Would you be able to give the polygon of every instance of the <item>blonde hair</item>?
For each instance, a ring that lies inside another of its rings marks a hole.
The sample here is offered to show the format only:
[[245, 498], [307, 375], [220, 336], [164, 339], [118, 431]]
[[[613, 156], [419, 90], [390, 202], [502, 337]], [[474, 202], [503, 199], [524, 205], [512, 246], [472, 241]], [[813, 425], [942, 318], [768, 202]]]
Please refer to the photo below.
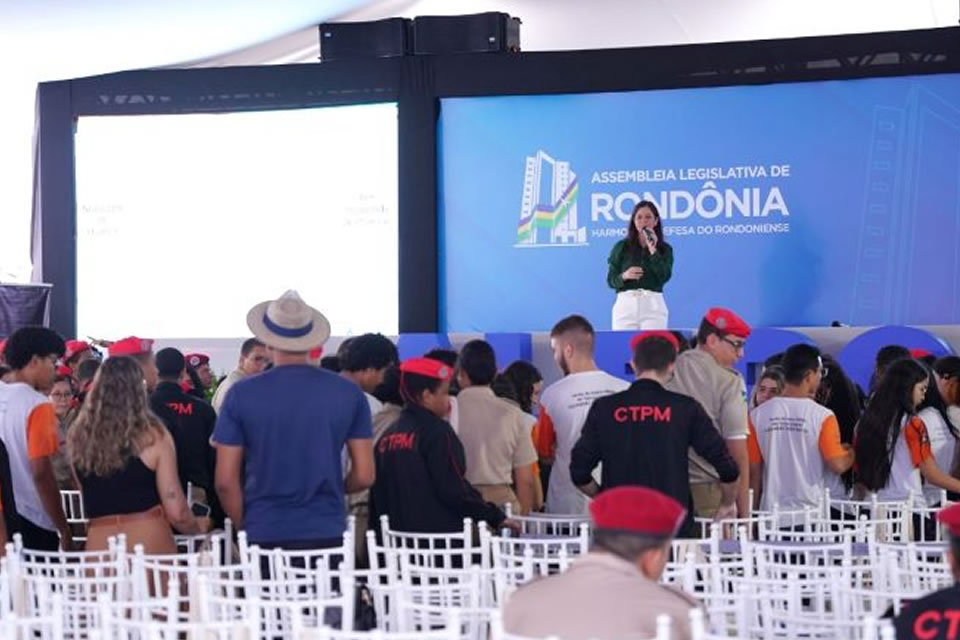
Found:
[[124, 357], [110, 357], [99, 369], [82, 407], [68, 434], [68, 447], [70, 458], [77, 470], [100, 476], [109, 475], [123, 468], [131, 456], [137, 455], [157, 437], [163, 425], [149, 409], [141, 366], [135, 359]]

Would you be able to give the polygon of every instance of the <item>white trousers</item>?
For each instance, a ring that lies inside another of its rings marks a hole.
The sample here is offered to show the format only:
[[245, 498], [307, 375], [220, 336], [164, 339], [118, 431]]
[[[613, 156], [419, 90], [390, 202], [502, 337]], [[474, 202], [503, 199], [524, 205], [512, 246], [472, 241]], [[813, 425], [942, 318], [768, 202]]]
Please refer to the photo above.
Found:
[[612, 330], [660, 330], [668, 328], [669, 312], [662, 293], [640, 289], [626, 291], [618, 293], [612, 309]]

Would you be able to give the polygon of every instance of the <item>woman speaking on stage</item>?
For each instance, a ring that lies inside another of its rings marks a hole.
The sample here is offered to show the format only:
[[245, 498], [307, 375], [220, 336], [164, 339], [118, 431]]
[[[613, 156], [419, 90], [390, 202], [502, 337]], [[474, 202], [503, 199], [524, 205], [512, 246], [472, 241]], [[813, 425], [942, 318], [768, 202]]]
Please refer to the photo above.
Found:
[[660, 215], [655, 204], [644, 199], [635, 206], [628, 226], [626, 238], [617, 242], [612, 249], [608, 258], [607, 284], [618, 293], [612, 311], [612, 330], [633, 330], [666, 329], [668, 325], [668, 310], [662, 291], [672, 274], [673, 254], [671, 246], [664, 241]]

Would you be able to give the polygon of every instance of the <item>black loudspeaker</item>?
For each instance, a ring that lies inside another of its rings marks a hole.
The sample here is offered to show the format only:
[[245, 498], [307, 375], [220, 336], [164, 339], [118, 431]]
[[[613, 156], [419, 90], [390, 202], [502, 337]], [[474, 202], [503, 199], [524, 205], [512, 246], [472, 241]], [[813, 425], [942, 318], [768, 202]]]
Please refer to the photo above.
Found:
[[511, 17], [507, 13], [490, 12], [478, 14], [453, 16], [428, 16], [416, 17], [413, 21], [413, 51], [416, 55], [484, 52], [516, 52], [520, 50], [520, 19]]
[[362, 22], [325, 23], [319, 26], [320, 52], [322, 61], [327, 61], [343, 59], [393, 57], [410, 54], [409, 38], [410, 20], [402, 18], [390, 18], [385, 20]]

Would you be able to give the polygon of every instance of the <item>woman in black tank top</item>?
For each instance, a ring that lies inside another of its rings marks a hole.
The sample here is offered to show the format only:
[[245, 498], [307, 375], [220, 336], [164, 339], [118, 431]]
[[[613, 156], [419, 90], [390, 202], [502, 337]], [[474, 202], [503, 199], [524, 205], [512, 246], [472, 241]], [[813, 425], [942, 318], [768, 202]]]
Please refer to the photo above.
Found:
[[157, 417], [149, 411], [141, 365], [131, 357], [110, 357], [99, 370], [83, 407], [68, 435], [70, 458], [82, 492], [86, 515], [90, 518], [86, 550], [106, 549], [108, 537], [124, 532], [129, 549], [141, 543], [147, 553], [172, 553], [176, 551], [171, 525], [183, 533], [201, 533], [209, 528], [209, 520], [194, 517], [183, 494], [178, 477], [173, 440]]

